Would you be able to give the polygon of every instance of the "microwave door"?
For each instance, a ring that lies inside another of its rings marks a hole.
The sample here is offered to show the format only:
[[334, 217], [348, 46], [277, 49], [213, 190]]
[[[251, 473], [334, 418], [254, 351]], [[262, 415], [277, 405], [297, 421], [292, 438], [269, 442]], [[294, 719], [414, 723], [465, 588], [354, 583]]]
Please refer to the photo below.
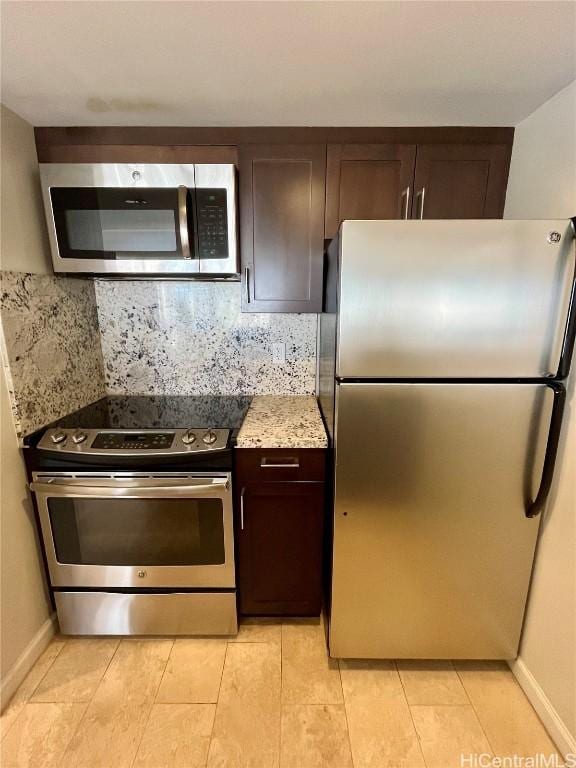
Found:
[[199, 271], [194, 249], [192, 195], [187, 186], [173, 187], [102, 188], [74, 187], [51, 188], [50, 192], [60, 271], [93, 271], [99, 273], [187, 273]]

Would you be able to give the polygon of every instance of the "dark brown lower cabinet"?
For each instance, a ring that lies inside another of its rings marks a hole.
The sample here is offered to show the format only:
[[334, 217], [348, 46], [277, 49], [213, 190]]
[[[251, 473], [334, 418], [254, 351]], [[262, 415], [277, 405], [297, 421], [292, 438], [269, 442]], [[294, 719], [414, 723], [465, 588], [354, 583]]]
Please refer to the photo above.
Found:
[[[324, 513], [324, 482], [317, 480], [261, 480], [242, 473], [242, 460], [237, 463], [236, 490], [236, 554], [240, 613], [246, 615], [280, 615], [310, 616], [320, 614], [322, 599], [322, 568]], [[244, 448], [241, 453], [256, 452]], [[289, 474], [294, 474], [294, 469], [288, 469]]]

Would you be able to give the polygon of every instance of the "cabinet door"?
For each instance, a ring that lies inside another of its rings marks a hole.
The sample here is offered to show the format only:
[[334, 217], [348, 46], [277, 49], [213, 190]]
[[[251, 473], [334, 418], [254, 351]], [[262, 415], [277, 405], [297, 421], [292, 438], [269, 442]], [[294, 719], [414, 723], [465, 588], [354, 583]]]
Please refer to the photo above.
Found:
[[327, 188], [325, 230], [325, 238], [332, 238], [337, 232], [341, 221], [347, 219], [390, 219], [409, 218], [416, 149], [415, 145], [387, 144], [328, 144], [327, 161]]
[[415, 192], [412, 208], [412, 218], [439, 219], [468, 219], [501, 218], [503, 214], [511, 148], [506, 145], [455, 145], [418, 145], [414, 186]]
[[319, 615], [321, 607], [322, 546], [324, 507], [324, 483], [252, 483], [241, 488], [236, 520], [237, 542], [239, 606], [241, 613], [257, 615]]
[[322, 302], [322, 288], [326, 145], [247, 145], [240, 148], [240, 199], [243, 297], [242, 311], [287, 312], [320, 312]]

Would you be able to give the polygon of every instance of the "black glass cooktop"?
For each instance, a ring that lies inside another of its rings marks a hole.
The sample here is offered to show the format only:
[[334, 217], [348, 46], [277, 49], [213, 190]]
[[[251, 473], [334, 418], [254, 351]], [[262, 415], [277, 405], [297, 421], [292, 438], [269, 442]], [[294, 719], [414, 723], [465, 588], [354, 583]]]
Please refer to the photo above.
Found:
[[248, 396], [197, 396], [107, 396], [55, 422], [53, 426], [60, 426], [64, 428], [119, 429], [224, 428], [234, 430], [240, 427], [252, 398]]

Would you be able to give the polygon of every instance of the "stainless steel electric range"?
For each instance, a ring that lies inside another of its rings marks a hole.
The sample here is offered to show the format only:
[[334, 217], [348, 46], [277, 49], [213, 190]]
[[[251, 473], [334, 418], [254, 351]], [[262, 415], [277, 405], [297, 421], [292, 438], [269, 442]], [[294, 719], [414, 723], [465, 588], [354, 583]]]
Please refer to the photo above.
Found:
[[232, 497], [232, 446], [250, 401], [248, 397], [150, 397], [107, 397], [63, 419], [33, 437], [25, 453], [40, 526], [46, 562], [62, 632], [66, 634], [186, 634], [234, 634], [237, 630]]

